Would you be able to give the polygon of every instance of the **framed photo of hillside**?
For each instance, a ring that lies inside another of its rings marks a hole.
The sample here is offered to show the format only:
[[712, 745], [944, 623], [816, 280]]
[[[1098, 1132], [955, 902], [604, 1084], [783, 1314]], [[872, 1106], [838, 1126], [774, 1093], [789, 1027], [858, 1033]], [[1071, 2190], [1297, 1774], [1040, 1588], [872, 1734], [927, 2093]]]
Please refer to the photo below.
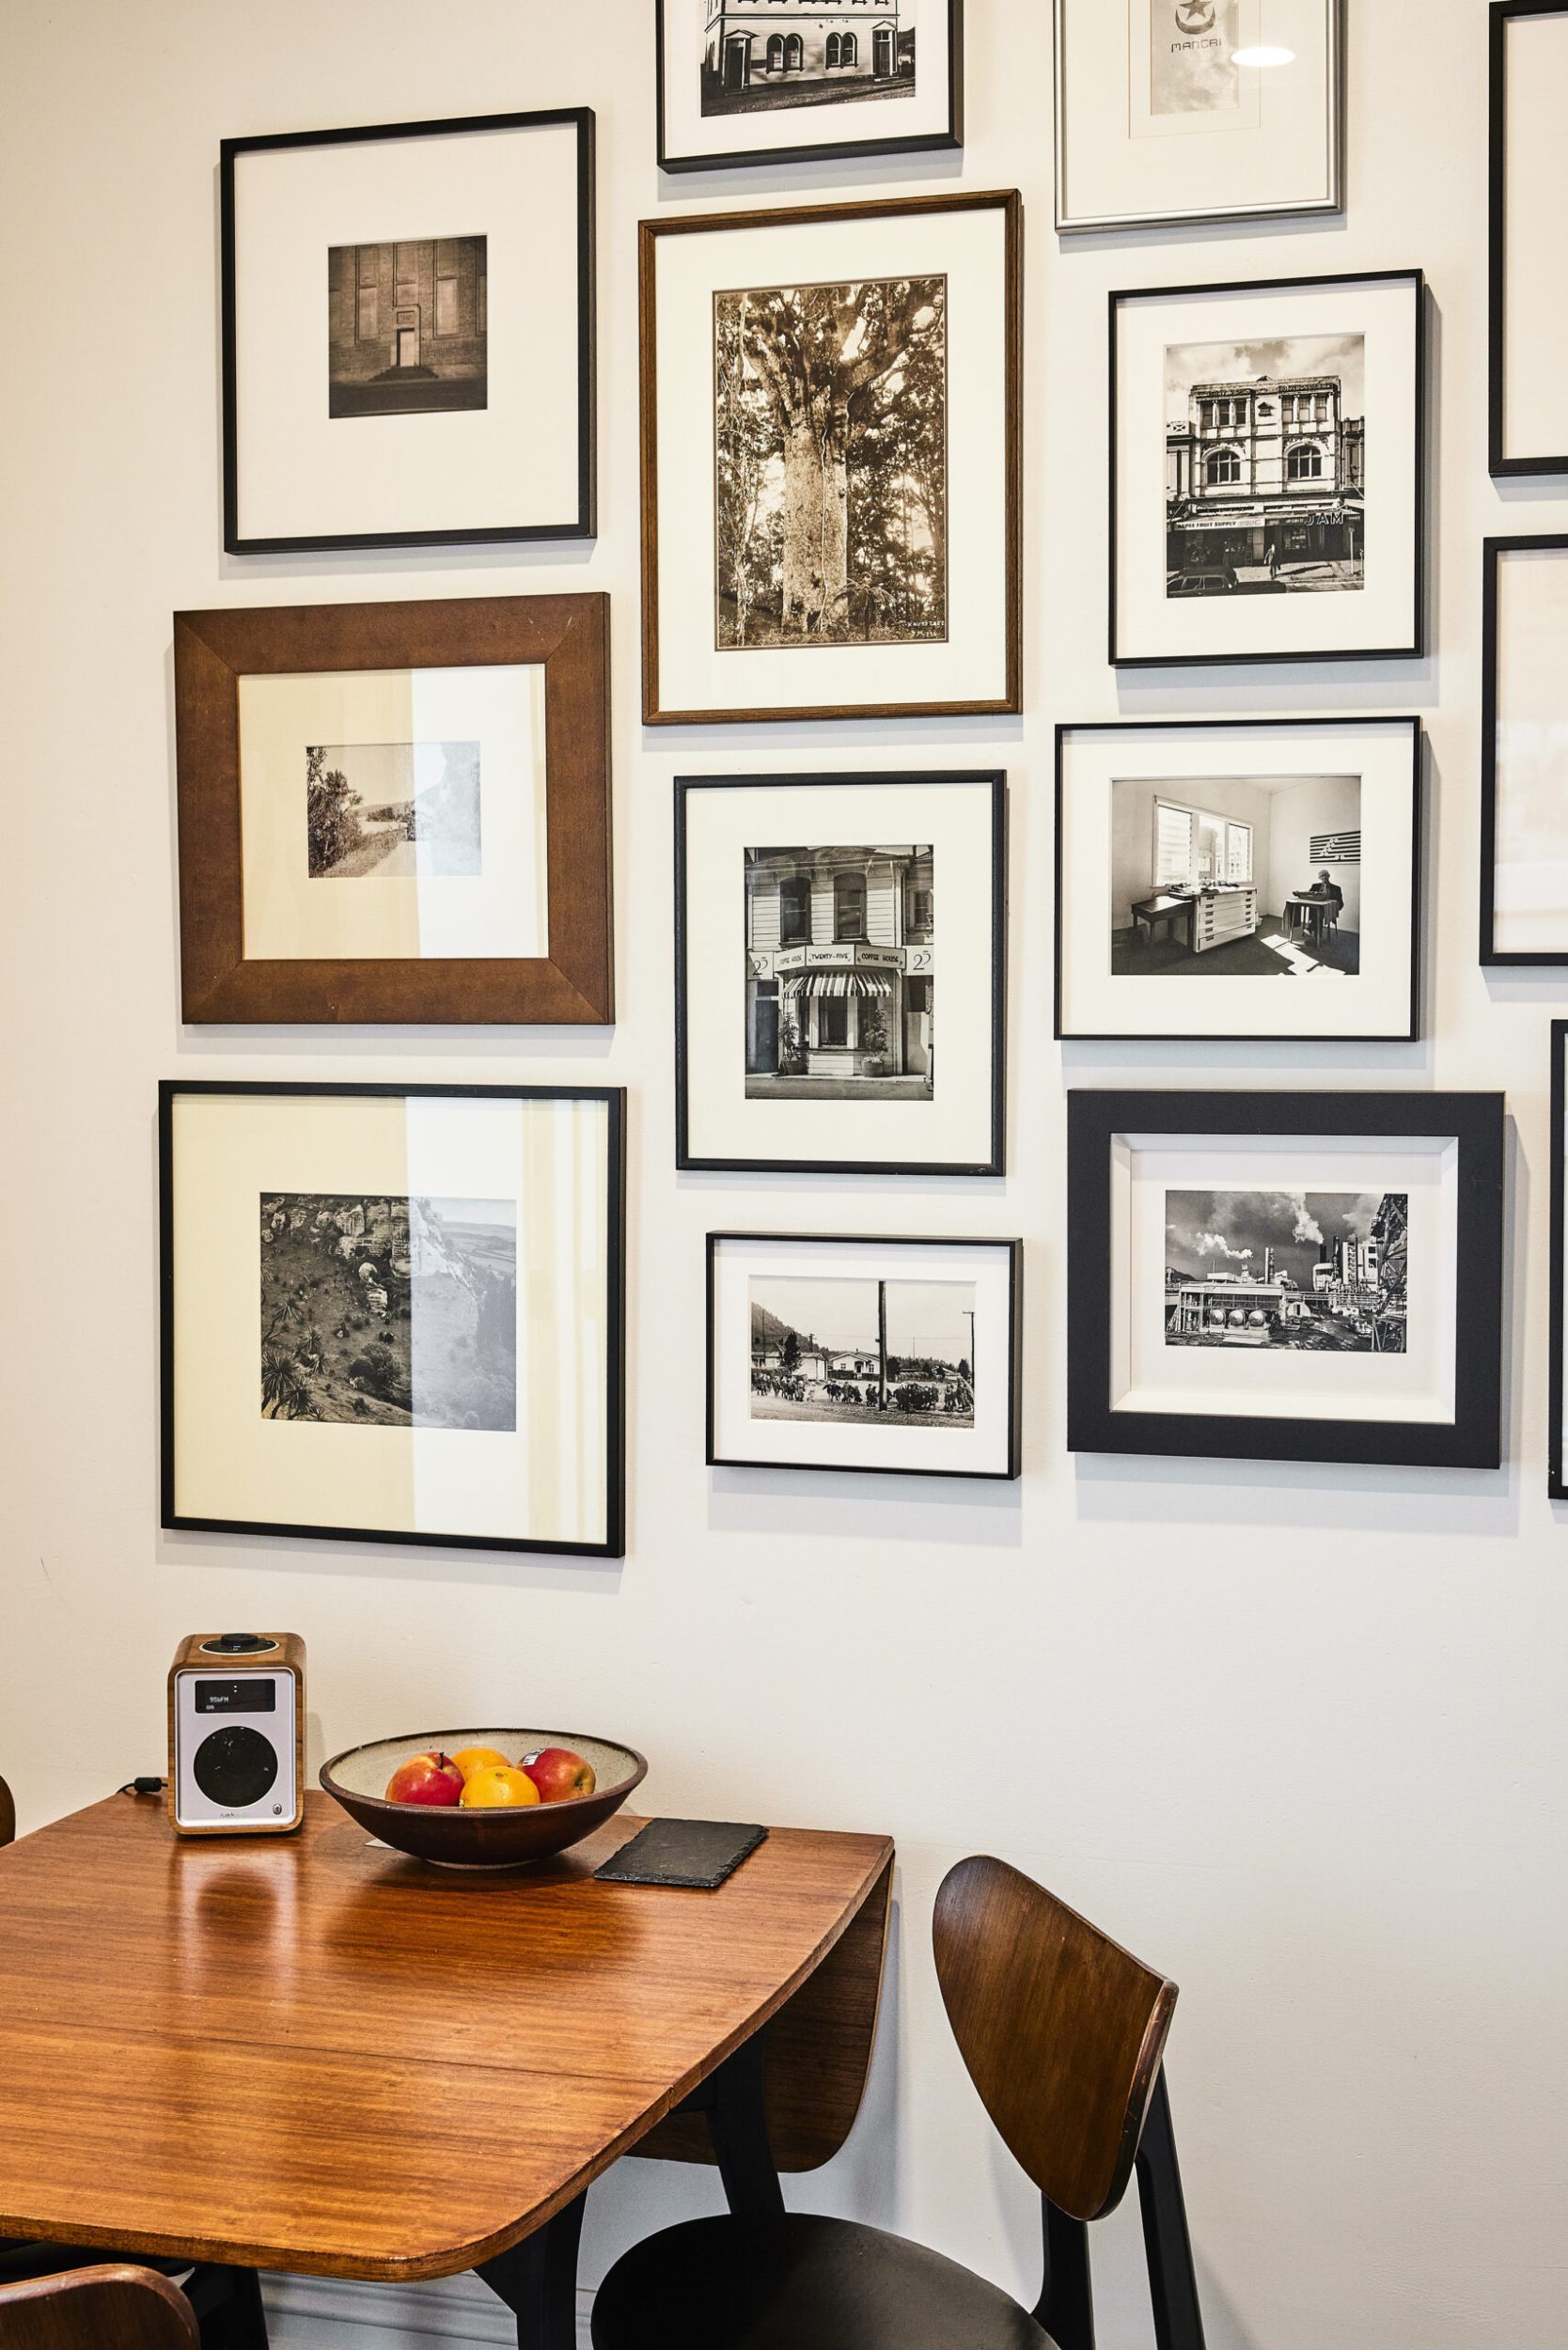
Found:
[[231, 554], [510, 542], [595, 535], [595, 119], [589, 109], [567, 109], [225, 139], [220, 166], [223, 334], [224, 548]]
[[672, 173], [953, 149], [963, 144], [964, 0], [657, 0], [659, 164]]
[[276, 608], [236, 606], [174, 618], [182, 1014], [188, 1023], [607, 1025], [613, 1018], [607, 597], [582, 595]]
[[822, 205], [792, 211], [664, 218], [641, 226], [644, 718], [650, 724], [1015, 713], [1021, 705], [1021, 198], [1005, 193]]
[[160, 1087], [162, 1281], [162, 1524], [180, 1528], [614, 1557], [624, 1555], [624, 1093], [605, 1089], [172, 1082]]
[[709, 1465], [1011, 1480], [1020, 1476], [1023, 1244], [1016, 1241], [796, 1236], [727, 1232], [709, 1235], [707, 1455]]

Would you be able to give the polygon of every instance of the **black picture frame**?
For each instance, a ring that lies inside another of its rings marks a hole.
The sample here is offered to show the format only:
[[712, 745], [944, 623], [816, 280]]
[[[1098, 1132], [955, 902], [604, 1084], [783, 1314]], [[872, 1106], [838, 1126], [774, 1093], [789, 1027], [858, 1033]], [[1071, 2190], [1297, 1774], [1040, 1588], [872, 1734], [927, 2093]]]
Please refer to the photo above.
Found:
[[[1074, 1452], [1488, 1469], [1500, 1467], [1505, 1098], [1501, 1093], [1142, 1091], [1079, 1089], [1068, 1095], [1068, 1220], [1074, 1242], [1068, 1263], [1068, 1448]], [[1125, 1132], [1231, 1136], [1453, 1137], [1460, 1153], [1455, 1315], [1466, 1340], [1455, 1366], [1455, 1411], [1452, 1422], [1332, 1419], [1111, 1410], [1113, 1230], [1110, 1170], [1113, 1137]]]
[[1512, 456], [1506, 450], [1508, 44], [1509, 28], [1515, 21], [1558, 16], [1568, 18], [1568, 0], [1494, 0], [1489, 9], [1489, 202], [1488, 301], [1489, 334], [1488, 406], [1489, 471], [1494, 479], [1568, 474], [1568, 450], [1549, 454]]
[[[597, 532], [596, 120], [593, 109], [581, 106], [222, 139], [219, 147], [223, 450], [223, 542], [226, 553], [240, 556], [439, 546], [468, 546], [594, 539]], [[238, 379], [235, 164], [240, 156], [257, 151], [364, 145], [390, 140], [541, 129], [564, 124], [574, 125], [577, 142], [577, 212], [578, 460], [573, 486], [574, 506], [557, 524], [495, 525], [478, 527], [259, 537], [243, 532], [239, 509], [239, 449], [242, 426]]]
[[1568, 1020], [1559, 1019], [1550, 1024], [1551, 1177], [1550, 1191], [1548, 1430], [1548, 1496], [1554, 1501], [1568, 1501], [1568, 1484], [1564, 1479], [1564, 1282], [1568, 1276], [1568, 1153], [1565, 1150], [1565, 1123], [1568, 1120]]
[[657, 160], [660, 170], [672, 176], [709, 171], [755, 169], [816, 161], [826, 162], [961, 149], [964, 143], [964, 0], [944, 0], [948, 9], [949, 116], [946, 131], [910, 136], [843, 140], [821, 145], [785, 146], [765, 150], [724, 150], [671, 160], [666, 149], [666, 17], [671, 0], [656, 0], [656, 90]]
[[[626, 1550], [626, 1237], [627, 1203], [626, 1092], [617, 1088], [417, 1083], [359, 1083], [165, 1079], [159, 1083], [157, 1120], [160, 1258], [160, 1524], [167, 1530], [279, 1536], [327, 1542], [365, 1542], [407, 1547], [620, 1559]], [[604, 1104], [607, 1115], [605, 1537], [602, 1543], [581, 1543], [246, 1519], [194, 1514], [178, 1511], [174, 1328], [176, 1270], [174, 1110], [179, 1098], [199, 1096], [415, 1100], [418, 1099], [595, 1102]]]
[[[805, 1173], [858, 1176], [1001, 1176], [1006, 1172], [1007, 979], [1007, 776], [1004, 770], [918, 769], [902, 772], [789, 773], [684, 776], [676, 778], [675, 854], [675, 1005], [676, 1166], [681, 1172]], [[688, 810], [693, 793], [710, 791], [773, 789], [790, 790], [883, 787], [894, 790], [954, 783], [989, 786], [992, 915], [990, 1010], [994, 1042], [989, 1151], [983, 1159], [944, 1163], [693, 1154], [690, 1145], [690, 1111], [688, 949], [692, 915], [687, 874]]]
[[[1054, 1033], [1057, 1042], [1194, 1042], [1203, 1043], [1275, 1042], [1294, 1044], [1410, 1042], [1420, 1037], [1424, 964], [1423, 901], [1426, 734], [1419, 716], [1372, 714], [1347, 718], [1280, 719], [1257, 714], [1235, 718], [1061, 722], [1056, 727]], [[1212, 732], [1225, 730], [1315, 731], [1338, 724], [1352, 724], [1369, 730], [1407, 730], [1411, 738], [1412, 848], [1410, 880], [1411, 964], [1408, 1025], [1403, 1032], [1374, 1037], [1333, 1032], [1261, 1038], [1257, 1032], [1188, 1038], [1179, 1031], [1130, 1032], [1069, 1029], [1063, 1026], [1065, 910], [1063, 840], [1065, 747], [1069, 737], [1082, 734]]]
[[1551, 533], [1490, 537], [1483, 541], [1480, 901], [1479, 908], [1479, 958], [1483, 968], [1568, 967], [1568, 950], [1505, 950], [1497, 946], [1497, 835], [1500, 574], [1502, 562], [1513, 554], [1544, 553], [1568, 556], [1568, 534]]
[[[763, 1468], [793, 1474], [862, 1475], [996, 1484], [1016, 1481], [1022, 1473], [1022, 1405], [1025, 1243], [1018, 1239], [996, 1239], [989, 1236], [934, 1236], [724, 1230], [709, 1232], [706, 1244], [706, 1309], [705, 1457], [709, 1467], [738, 1469]], [[983, 1471], [822, 1463], [742, 1460], [719, 1454], [716, 1448], [715, 1272], [719, 1249], [728, 1245], [794, 1245], [814, 1250], [828, 1246], [848, 1248], [926, 1247], [944, 1252], [978, 1248], [1006, 1253], [1009, 1275], [1007, 1465], [1003, 1470]]]
[[[1109, 337], [1108, 658], [1114, 669], [1249, 667], [1285, 664], [1423, 658], [1430, 630], [1431, 573], [1430, 556], [1429, 431], [1431, 305], [1424, 271], [1393, 269], [1236, 281], [1147, 287], [1112, 291], [1108, 297]], [[1309, 288], [1349, 287], [1409, 282], [1416, 299], [1415, 375], [1413, 397], [1415, 545], [1413, 551], [1413, 642], [1396, 646], [1182, 653], [1122, 654], [1119, 650], [1119, 587], [1118, 531], [1120, 478], [1119, 329], [1121, 307], [1137, 302], [1246, 293], [1289, 293]]]

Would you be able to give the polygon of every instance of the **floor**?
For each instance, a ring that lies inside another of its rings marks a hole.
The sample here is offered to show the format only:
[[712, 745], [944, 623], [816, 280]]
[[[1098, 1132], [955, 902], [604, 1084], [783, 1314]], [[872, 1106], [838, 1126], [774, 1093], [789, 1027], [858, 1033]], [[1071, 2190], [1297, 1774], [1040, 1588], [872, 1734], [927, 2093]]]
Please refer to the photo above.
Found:
[[1142, 929], [1116, 931], [1112, 935], [1112, 976], [1206, 976], [1210, 977], [1357, 975], [1359, 968], [1359, 934], [1341, 931], [1330, 934], [1319, 947], [1301, 935], [1288, 936], [1279, 918], [1264, 916], [1256, 933], [1195, 957], [1179, 940], [1173, 940], [1164, 929], [1152, 940]]

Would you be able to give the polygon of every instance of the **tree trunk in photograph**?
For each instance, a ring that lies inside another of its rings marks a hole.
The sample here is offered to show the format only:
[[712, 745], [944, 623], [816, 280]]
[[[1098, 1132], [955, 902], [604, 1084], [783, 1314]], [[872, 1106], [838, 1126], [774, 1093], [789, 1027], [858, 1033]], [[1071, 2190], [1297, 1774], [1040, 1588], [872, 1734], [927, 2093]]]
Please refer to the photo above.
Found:
[[888, 1382], [886, 1312], [886, 1283], [879, 1280], [878, 1287], [879, 1391], [879, 1408], [885, 1412], [888, 1407]]
[[833, 420], [822, 437], [809, 413], [791, 423], [786, 443], [783, 572], [783, 613], [785, 629], [801, 634], [831, 635], [842, 630], [848, 609], [848, 474], [845, 448]]

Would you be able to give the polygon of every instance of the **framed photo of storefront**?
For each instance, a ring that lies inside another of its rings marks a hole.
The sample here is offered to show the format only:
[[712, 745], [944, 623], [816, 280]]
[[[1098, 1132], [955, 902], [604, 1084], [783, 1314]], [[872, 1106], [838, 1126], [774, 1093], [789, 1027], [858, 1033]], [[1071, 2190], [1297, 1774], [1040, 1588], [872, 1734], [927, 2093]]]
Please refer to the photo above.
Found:
[[1339, 212], [1343, 206], [1343, 0], [1056, 0], [1057, 226], [1062, 232]]
[[1561, 133], [1568, 95], [1568, 7], [1563, 0], [1502, 0], [1490, 8], [1491, 213], [1490, 224], [1490, 470], [1495, 477], [1568, 473], [1568, 353], [1560, 304], [1544, 291], [1560, 282], [1568, 250], [1568, 171]]
[[949, 149], [963, 144], [963, 0], [657, 0], [659, 166], [670, 173]]
[[894, 199], [658, 220], [641, 226], [644, 715], [646, 724], [999, 713], [1021, 708], [1021, 198], [1006, 193]]
[[707, 1458], [710, 1465], [1012, 1480], [1021, 1474], [1023, 1244], [1016, 1241], [800, 1236], [726, 1232], [708, 1236]]
[[587, 595], [272, 608], [245, 607], [176, 615], [174, 629], [183, 1018], [188, 1022], [605, 1025], [614, 1018], [608, 707], [608, 597]]
[[1057, 1036], [1076, 1039], [1278, 1040], [1301, 1042], [1411, 1041], [1419, 1033], [1422, 727], [1415, 717], [1318, 721], [1153, 721], [1058, 727], [1057, 742]]
[[1489, 539], [1484, 547], [1482, 784], [1481, 960], [1483, 965], [1568, 965], [1568, 687], [1564, 674], [1564, 648], [1568, 646], [1568, 535]]
[[997, 771], [913, 771], [899, 775], [757, 776], [684, 777], [676, 783], [677, 1164], [686, 1169], [997, 1175], [1005, 1169], [1006, 780]]
[[595, 534], [594, 116], [585, 108], [224, 140], [221, 157], [225, 549], [239, 554], [588, 538]]
[[175, 1082], [160, 1087], [162, 1275], [162, 1524], [179, 1528], [615, 1557], [624, 1555], [624, 1093], [610, 1089]]
[[1426, 298], [1420, 272], [1123, 292], [1111, 296], [1110, 655], [1115, 666], [1205, 665], [1419, 655], [1426, 628]]
[[1069, 1094], [1069, 1446], [1071, 1450], [1496, 1469], [1500, 1465], [1504, 1098], [1495, 1093], [1150, 1092], [1106, 1090]]

